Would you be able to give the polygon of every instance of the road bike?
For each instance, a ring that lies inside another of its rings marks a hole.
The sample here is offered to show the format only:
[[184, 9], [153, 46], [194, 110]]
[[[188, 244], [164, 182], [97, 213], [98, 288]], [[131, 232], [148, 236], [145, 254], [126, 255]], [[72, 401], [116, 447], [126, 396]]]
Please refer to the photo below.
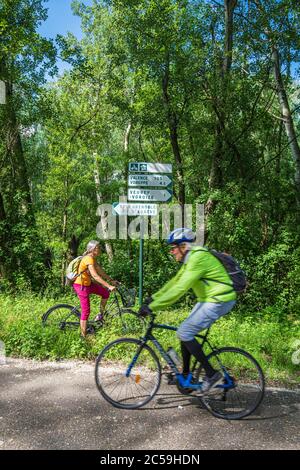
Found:
[[145, 405], [152, 400], [158, 391], [161, 383], [162, 369], [159, 358], [154, 349], [146, 343], [151, 342], [160, 355], [166, 362], [170, 368], [175, 379], [178, 390], [184, 394], [196, 394], [206, 409], [216, 417], [231, 420], [243, 418], [253, 413], [259, 406], [264, 396], [265, 381], [263, 372], [257, 361], [247, 351], [234, 347], [215, 348], [208, 339], [209, 329], [203, 334], [196, 336], [206, 350], [209, 349], [208, 360], [214, 368], [222, 373], [223, 377], [221, 382], [205, 394], [200, 393], [205, 372], [200, 364], [195, 360], [191, 368], [191, 373], [185, 378], [173, 360], [153, 334], [154, 329], [170, 330], [175, 332], [178, 328], [168, 325], [155, 323], [155, 314], [152, 313], [144, 336], [139, 339], [131, 338], [122, 338], [109, 343], [100, 353], [96, 360], [95, 371], [95, 378], [97, 387], [103, 398], [116, 407], [126, 409], [138, 409]]
[[[135, 306], [136, 290], [127, 288], [123, 285], [119, 284], [111, 294], [104, 313], [100, 321], [88, 320], [87, 327], [87, 333], [91, 334], [95, 333], [105, 325], [113, 323], [124, 333], [132, 333], [141, 332], [142, 324], [141, 318], [137, 316], [136, 312], [129, 307]], [[72, 329], [78, 329], [80, 325], [80, 318], [81, 316], [80, 307], [68, 304], [57, 304], [46, 311], [42, 316], [42, 322], [43, 326], [52, 326], [64, 331]]]

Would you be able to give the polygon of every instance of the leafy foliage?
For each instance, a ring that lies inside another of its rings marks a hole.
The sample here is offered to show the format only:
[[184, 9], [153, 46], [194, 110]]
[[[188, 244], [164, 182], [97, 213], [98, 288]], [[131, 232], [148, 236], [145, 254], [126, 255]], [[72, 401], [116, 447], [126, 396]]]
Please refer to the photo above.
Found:
[[[0, 80], [4, 80], [10, 93], [7, 106], [0, 106], [0, 157], [1, 161], [0, 180], [0, 286], [5, 292], [31, 290], [59, 297], [63, 291], [63, 273], [69, 259], [83, 252], [87, 240], [96, 238], [96, 227], [100, 220], [97, 209], [101, 201], [110, 204], [126, 193], [128, 161], [164, 161], [174, 164], [174, 201], [206, 204], [206, 245], [232, 253], [241, 263], [249, 277], [249, 288], [243, 299], [241, 310], [244, 318], [263, 310], [265, 315], [273, 315], [279, 322], [299, 317], [299, 226], [299, 204], [296, 185], [298, 168], [291, 143], [286, 133], [272, 56], [274, 49], [279, 52], [282, 84], [290, 106], [293, 125], [299, 134], [299, 88], [297, 67], [299, 59], [299, 3], [287, 0], [247, 1], [235, 2], [231, 28], [222, 2], [157, 0], [94, 0], [90, 6], [73, 1], [73, 10], [82, 20], [83, 38], [79, 40], [70, 34], [56, 38], [59, 54], [73, 66], [70, 71], [46, 83], [45, 74], [55, 75], [55, 45], [37, 34], [37, 25], [47, 17], [43, 1], [19, 0], [15, 2], [2, 0], [0, 11], [1, 51], [0, 60]], [[104, 253], [100, 261], [109, 274], [131, 287], [138, 284], [138, 242], [134, 240], [111, 240], [102, 242]], [[151, 294], [177, 271], [162, 243], [150, 239], [145, 242], [145, 295]], [[184, 302], [188, 305], [195, 299], [188, 297]]]

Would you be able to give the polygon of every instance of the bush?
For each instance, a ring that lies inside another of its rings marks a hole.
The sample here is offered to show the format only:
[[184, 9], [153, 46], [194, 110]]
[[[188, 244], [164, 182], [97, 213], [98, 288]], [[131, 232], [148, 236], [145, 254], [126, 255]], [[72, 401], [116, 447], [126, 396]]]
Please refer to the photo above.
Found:
[[299, 319], [300, 295], [300, 248], [291, 248], [287, 243], [279, 243], [260, 256], [256, 257], [249, 266], [248, 271], [250, 282], [249, 288], [244, 298], [244, 308], [250, 308], [251, 311], [264, 309], [271, 305], [272, 311], [276, 313], [277, 318], [284, 320], [287, 314]]

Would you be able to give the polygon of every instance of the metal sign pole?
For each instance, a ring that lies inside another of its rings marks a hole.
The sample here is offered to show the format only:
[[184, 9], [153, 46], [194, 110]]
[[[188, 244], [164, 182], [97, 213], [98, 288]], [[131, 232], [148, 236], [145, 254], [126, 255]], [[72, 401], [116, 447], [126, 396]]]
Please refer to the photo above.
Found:
[[141, 307], [143, 300], [143, 258], [144, 244], [144, 240], [142, 239], [140, 239], [139, 256], [139, 306]]
[[144, 216], [141, 220], [140, 234], [139, 255], [139, 306], [141, 307], [143, 300], [143, 262], [144, 242], [144, 223], [145, 221]]

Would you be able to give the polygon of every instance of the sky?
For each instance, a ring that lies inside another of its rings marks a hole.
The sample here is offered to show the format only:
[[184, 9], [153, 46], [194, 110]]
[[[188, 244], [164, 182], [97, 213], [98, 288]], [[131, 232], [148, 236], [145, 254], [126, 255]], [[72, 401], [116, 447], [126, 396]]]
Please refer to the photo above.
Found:
[[[80, 24], [81, 22], [78, 16], [73, 15], [71, 7], [72, 0], [47, 0], [44, 5], [48, 10], [48, 19], [39, 27], [38, 32], [43, 36], [47, 38], [55, 39], [56, 35], [59, 34], [65, 35], [69, 31], [71, 32], [80, 39], [82, 37], [82, 33]], [[57, 59], [57, 63], [60, 74], [71, 67], [60, 59]], [[85, 0], [85, 4], [91, 4], [91, 0]]]

